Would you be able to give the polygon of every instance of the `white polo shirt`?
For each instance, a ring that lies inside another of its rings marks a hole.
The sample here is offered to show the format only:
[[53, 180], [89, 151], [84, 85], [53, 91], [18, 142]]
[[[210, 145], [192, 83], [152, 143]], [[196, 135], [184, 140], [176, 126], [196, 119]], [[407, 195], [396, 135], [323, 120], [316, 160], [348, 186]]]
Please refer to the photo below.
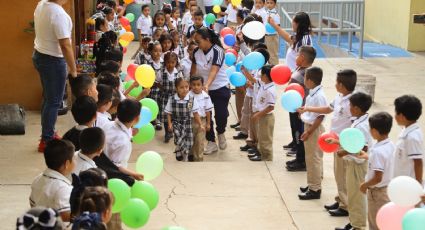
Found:
[[117, 120], [106, 130], [105, 135], [106, 138], [105, 143], [105, 147], [104, 152], [107, 157], [118, 167], [122, 167], [127, 168], [128, 166], [128, 161], [131, 155], [132, 149], [132, 145], [131, 141], [132, 135], [132, 129], [126, 127], [123, 123]]
[[184, 15], [182, 19], [183, 34], [186, 35], [189, 27], [192, 25], [193, 25], [192, 15], [191, 15], [190, 11], [187, 11]]
[[[265, 7], [258, 9], [257, 10], [254, 6], [251, 12], [251, 13], [255, 13], [257, 15], [261, 16], [263, 23], [266, 24], [268, 19], [268, 14]], [[277, 23], [281, 23], [279, 22], [281, 21], [277, 22]]]
[[30, 207], [42, 206], [55, 209], [60, 213], [63, 212], [70, 212], [70, 202], [69, 204], [70, 197], [73, 187], [71, 181], [66, 177], [57, 171], [48, 168], [41, 174], [35, 178], [31, 186], [30, 203]]
[[[360, 130], [363, 134], [365, 138], [365, 144], [368, 148], [368, 152], [370, 152], [370, 149], [373, 145], [373, 139], [370, 132], [369, 121], [369, 116], [370, 115], [366, 114], [362, 116], [357, 118], [353, 122], [351, 126], [351, 128], [355, 128]], [[361, 164], [365, 162], [367, 160], [363, 159], [360, 159], [351, 154], [344, 156], [344, 159], [351, 161], [351, 160], [356, 162], [357, 163]]]
[[201, 118], [205, 118], [207, 112], [211, 112], [212, 111], [214, 107], [210, 97], [205, 91], [203, 91], [199, 94], [197, 94], [192, 91], [190, 91], [190, 95], [194, 97], [194, 101], [195, 99], [197, 101], [198, 109], [198, 113]]
[[162, 78], [158, 79], [158, 82], [162, 84], [163, 83], [163, 79], [162, 77], [164, 73], [167, 75], [167, 80], [170, 81], [174, 82], [176, 78], [177, 78], [181, 77], [181, 75], [177, 69], [175, 67], [171, 74], [165, 67], [162, 72], [161, 77]]
[[376, 185], [371, 187], [381, 188], [387, 186], [393, 177], [394, 171], [394, 153], [395, 147], [393, 143], [388, 139], [379, 142], [374, 145], [369, 151], [369, 155], [368, 170], [366, 175], [365, 180], [368, 181], [374, 177], [376, 171], [384, 172], [383, 173], [382, 181]]
[[240, 6], [236, 7], [236, 9], [234, 9], [232, 4], [230, 3], [229, 3], [225, 12], [226, 14], [227, 12], [227, 21], [229, 21], [233, 23], [236, 23], [237, 21], [237, 13], [238, 9], [242, 9], [241, 8]]
[[150, 62], [151, 60], [151, 65], [154, 70], [156, 74], [156, 78], [155, 81], [156, 83], [161, 82], [162, 82], [162, 78], [161, 71], [162, 68], [164, 63], [163, 62], [162, 56], [158, 62], [156, 62], [151, 59]]
[[[274, 21], [276, 24], [280, 25], [280, 17], [277, 10], [275, 9], [277, 8], [275, 8], [271, 10], [267, 9], [265, 10], [266, 12], [266, 19], [263, 18], [263, 21], [264, 23], [268, 21], [268, 17], [271, 17]], [[277, 32], [273, 33], [268, 33], [266, 30], [266, 35], [277, 35]]]
[[189, 79], [190, 78], [190, 74], [192, 63], [191, 59], [189, 57], [185, 57], [182, 59], [180, 64], [183, 75], [186, 79]]
[[97, 112], [97, 114], [96, 121], [94, 126], [97, 127], [101, 128], [103, 131], [107, 130], [112, 123], [111, 119], [111, 115], [107, 112], [101, 113], [102, 112]]
[[140, 30], [140, 33], [145, 35], [150, 36], [152, 35], [152, 19], [150, 15], [146, 16], [142, 14], [138, 19], [137, 22], [137, 29]]
[[[305, 106], [308, 107], [323, 107], [327, 105], [326, 97], [325, 96], [322, 85], [318, 85], [313, 89], [309, 91], [309, 95], [307, 96]], [[310, 112], [306, 112], [301, 115], [301, 119], [303, 122], [307, 124], [312, 125], [318, 117], [322, 115], [322, 114]]]
[[59, 44], [59, 40], [67, 38], [71, 39], [72, 35], [72, 21], [70, 17], [60, 5], [46, 0], [41, 0], [38, 4], [35, 10], [34, 15], [35, 38], [34, 43], [34, 47], [38, 52], [52, 56], [57, 57], [63, 57], [63, 54]]
[[[276, 89], [275, 84], [273, 82], [266, 84], [262, 83], [259, 88], [258, 93], [255, 99], [256, 102], [255, 105], [257, 111], [262, 111], [268, 107], [270, 106], [274, 106], [276, 101]], [[272, 111], [267, 114], [269, 114], [273, 113], [273, 109]]]
[[[152, 29], [152, 34], [154, 34], [157, 29], [160, 28], [161, 28], [161, 27], [153, 26], [152, 25], [151, 31]], [[165, 25], [163, 26], [162, 27], [162, 29], [167, 32], [169, 31], [168, 27]]]
[[75, 163], [75, 167], [72, 173], [79, 175], [80, 172], [92, 168], [97, 168], [97, 166], [94, 161], [85, 155], [81, 153], [81, 150], [80, 150], [76, 152], [73, 159]]
[[[246, 95], [247, 97], [251, 97], [251, 99], [254, 95], [254, 86], [252, 87], [247, 87], [246, 90]], [[261, 71], [257, 69], [255, 70], [250, 71], [251, 75], [255, 78], [257, 78], [258, 71], [259, 72]], [[247, 80], [248, 82], [248, 79]]]
[[351, 118], [352, 116], [350, 110], [350, 105], [349, 98], [350, 98], [352, 94], [349, 94], [345, 96], [339, 94], [335, 97], [334, 101], [328, 106], [333, 110], [333, 115], [331, 123], [331, 131], [334, 132], [338, 134], [345, 129], [351, 127], [352, 121], [351, 123]]
[[[174, 98], [178, 104], [181, 103], [187, 103], [190, 99], [190, 93], [187, 94], [184, 98], [185, 99], [180, 99], [180, 98], [177, 93], [174, 96]], [[172, 98], [170, 97], [164, 110], [165, 113], [171, 114], [173, 113], [172, 102]], [[192, 114], [196, 112], [198, 112], [199, 108], [197, 100], [194, 99], [193, 102], [192, 108], [191, 110]]]
[[194, 55], [193, 62], [196, 66], [197, 74], [203, 77], [205, 84], [207, 81], [209, 75], [211, 71], [211, 67], [214, 65], [220, 67], [219, 71], [217, 72], [215, 80], [212, 83], [209, 88], [209, 90], [216, 90], [223, 87], [227, 86], [229, 84], [229, 80], [225, 73], [224, 56], [224, 52], [223, 48], [222, 48], [217, 45], [212, 45], [210, 49], [205, 52], [197, 47], [194, 51]]
[[424, 154], [423, 141], [423, 134], [418, 124], [414, 123], [408, 127], [404, 128], [398, 138], [396, 146], [395, 157], [394, 177], [403, 175], [412, 177], [412, 178], [416, 179], [414, 169], [414, 159], [423, 159]]

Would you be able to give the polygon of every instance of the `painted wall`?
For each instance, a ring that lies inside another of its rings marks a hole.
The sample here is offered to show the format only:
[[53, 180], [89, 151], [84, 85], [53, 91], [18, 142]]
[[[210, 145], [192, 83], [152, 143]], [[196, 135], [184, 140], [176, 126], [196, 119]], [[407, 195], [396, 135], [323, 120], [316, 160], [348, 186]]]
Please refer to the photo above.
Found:
[[[410, 21], [408, 47], [407, 49], [411, 51], [425, 51], [425, 25], [415, 24], [413, 22], [413, 16], [410, 16]], [[425, 13], [425, 0], [411, 0], [411, 15], [416, 14], [420, 14]]]

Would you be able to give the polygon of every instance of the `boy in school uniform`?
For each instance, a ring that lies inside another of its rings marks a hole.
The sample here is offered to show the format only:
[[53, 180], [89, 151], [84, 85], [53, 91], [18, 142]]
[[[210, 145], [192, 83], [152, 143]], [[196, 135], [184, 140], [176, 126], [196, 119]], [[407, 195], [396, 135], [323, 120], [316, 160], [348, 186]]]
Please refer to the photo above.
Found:
[[[349, 99], [351, 96], [355, 88], [357, 79], [356, 71], [349, 69], [338, 71], [335, 86], [338, 94], [330, 105], [326, 107], [305, 107], [300, 110], [301, 113], [308, 112], [313, 112], [323, 114], [328, 114], [333, 112], [333, 115], [331, 123], [331, 132], [338, 134], [345, 129], [351, 127], [351, 116]], [[348, 216], [348, 201], [345, 177], [346, 167], [343, 159], [334, 154], [334, 171], [338, 192], [338, 194], [335, 199], [336, 203], [329, 205], [325, 205], [325, 208], [331, 216]]]
[[[276, 65], [279, 64], [278, 52], [279, 50], [279, 37], [277, 33], [277, 32], [272, 33], [266, 32], [265, 38], [265, 42], [268, 48], [268, 49], [273, 52], [270, 52], [270, 61], [269, 59], [270, 64]], [[280, 23], [280, 18], [278, 12], [276, 8], [276, 0], [266, 0], [266, 8], [267, 16], [270, 17], [280, 26], [279, 21]], [[264, 19], [263, 17], [263, 22], [267, 22], [268, 18]]]
[[93, 78], [85, 74], [80, 74], [75, 78], [71, 78], [69, 79], [71, 88], [71, 91], [75, 98], [79, 98], [81, 96], [88, 96], [92, 97], [97, 103], [98, 97], [98, 93], [96, 87], [97, 84], [95, 78]]
[[137, 26], [139, 37], [140, 45], [142, 45], [141, 43], [143, 38], [147, 36], [152, 36], [152, 28], [151, 30], [152, 24], [152, 19], [150, 15], [150, 9], [149, 5], [143, 5], [141, 8], [142, 13], [138, 19], [137, 22]]
[[404, 95], [396, 99], [394, 103], [395, 107], [395, 119], [398, 125], [403, 126], [404, 128], [399, 136], [396, 146], [395, 158], [396, 156], [395, 165], [394, 177], [401, 176], [409, 176], [415, 179], [422, 184], [423, 180], [423, 159], [424, 155], [423, 140], [423, 134], [417, 122], [421, 115], [422, 111], [422, 106], [421, 102], [417, 97], [410, 95]]
[[369, 161], [365, 182], [361, 184], [360, 189], [362, 193], [367, 193], [368, 215], [369, 230], [378, 230], [376, 222], [376, 214], [381, 207], [390, 201], [387, 192], [387, 187], [394, 175], [394, 166], [395, 160], [394, 153], [395, 147], [391, 140], [387, 137], [390, 132], [392, 125], [392, 119], [391, 115], [385, 112], [381, 112], [371, 116], [369, 119], [370, 132], [372, 136], [377, 142], [369, 151], [369, 157], [366, 153], [361, 152], [358, 157], [361, 158], [368, 159]]
[[204, 26], [203, 24], [204, 20], [204, 13], [202, 12], [203, 11], [199, 9], [195, 11], [193, 15], [193, 23], [192, 25], [188, 27], [185, 39], [183, 40], [185, 41], [184, 43], [186, 44], [190, 42], [193, 34], [194, 34], [194, 32]]
[[97, 127], [92, 127], [83, 130], [80, 135], [80, 143], [81, 149], [75, 153], [74, 158], [75, 166], [72, 172], [77, 175], [82, 171], [92, 168], [97, 168], [96, 163], [92, 160], [96, 157], [100, 156], [103, 150], [105, 142], [105, 137], [104, 133], [102, 129]]
[[[323, 153], [317, 144], [317, 140], [324, 131], [322, 123], [324, 119], [324, 115], [312, 112], [306, 112], [301, 115], [301, 119], [304, 124], [303, 133], [300, 138], [304, 142], [306, 167], [307, 171], [307, 182], [308, 186], [305, 188], [301, 188], [302, 193], [298, 195], [300, 200], [320, 199], [322, 186], [321, 186], [323, 171]], [[310, 90], [306, 100], [305, 107], [322, 107], [327, 105], [326, 98], [321, 84], [323, 76], [323, 71], [318, 67], [310, 67], [305, 71], [304, 84]]]
[[74, 168], [74, 163], [73, 158], [75, 150], [73, 145], [71, 142], [64, 140], [57, 140], [55, 139], [48, 142], [44, 152], [44, 156], [47, 169], [33, 180], [31, 187], [31, 193], [29, 199], [31, 207], [42, 206], [54, 209], [58, 211], [63, 221], [68, 222], [70, 221], [70, 205], [69, 201], [72, 190], [72, 184], [69, 178]]
[[110, 115], [108, 112], [109, 111], [112, 105], [113, 93], [113, 89], [111, 86], [103, 84], [98, 84], [97, 87], [97, 91], [99, 92], [98, 96], [97, 107], [97, 115], [96, 120], [94, 125], [95, 127], [99, 127], [105, 130], [108, 128], [112, 121], [111, 113]]

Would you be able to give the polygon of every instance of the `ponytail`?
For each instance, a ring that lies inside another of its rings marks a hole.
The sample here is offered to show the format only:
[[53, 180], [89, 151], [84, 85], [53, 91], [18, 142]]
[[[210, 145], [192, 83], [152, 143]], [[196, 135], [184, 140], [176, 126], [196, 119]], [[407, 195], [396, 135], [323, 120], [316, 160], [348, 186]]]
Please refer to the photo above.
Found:
[[97, 187], [86, 187], [81, 197], [80, 204], [79, 213], [89, 212], [92, 213], [94, 212], [99, 213], [103, 213], [109, 210], [112, 204], [112, 194], [107, 188], [99, 186], [95, 186]]
[[219, 35], [215, 33], [215, 31], [205, 27], [203, 27], [199, 29], [194, 32], [200, 35], [201, 35], [202, 39], [204, 39], [208, 40], [214, 45], [216, 45], [222, 48], [224, 48], [223, 47], [220, 40]]

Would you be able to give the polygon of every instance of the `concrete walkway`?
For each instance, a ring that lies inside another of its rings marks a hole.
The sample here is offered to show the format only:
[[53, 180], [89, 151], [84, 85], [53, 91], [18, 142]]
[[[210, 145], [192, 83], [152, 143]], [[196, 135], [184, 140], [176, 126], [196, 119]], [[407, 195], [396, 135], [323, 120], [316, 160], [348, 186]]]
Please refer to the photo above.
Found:
[[[151, 214], [150, 220], [144, 229], [158, 230], [169, 225], [180, 225], [189, 230], [217, 229], [295, 229], [308, 230], [312, 229], [327, 230], [347, 224], [348, 218], [332, 218], [323, 210], [323, 205], [331, 203], [336, 192], [336, 186], [333, 179], [332, 155], [325, 155], [324, 177], [322, 199], [313, 201], [298, 201], [298, 187], [306, 184], [306, 177], [304, 172], [291, 173], [284, 170], [284, 162], [291, 159], [285, 156], [281, 146], [290, 141], [289, 116], [278, 104], [275, 112], [276, 120], [274, 136], [274, 161], [269, 163], [248, 161], [245, 153], [238, 151], [243, 142], [230, 139], [236, 133], [230, 129], [225, 133], [228, 140], [228, 148], [213, 155], [205, 157], [205, 162], [197, 163], [188, 163], [176, 162], [172, 154], [173, 144], [162, 144], [163, 132], [158, 132], [154, 141], [145, 145], [134, 145], [130, 167], [133, 167], [138, 156], [146, 150], [155, 150], [163, 156], [165, 168], [161, 176], [152, 182], [160, 194], [160, 204]], [[42, 154], [36, 152], [40, 129], [40, 116], [38, 112], [27, 112], [27, 134], [23, 136], [0, 136], [0, 221], [6, 230], [13, 228], [17, 216], [23, 213], [29, 206], [30, 185], [34, 177], [45, 168]], [[422, 83], [425, 78], [425, 55], [416, 53], [413, 58], [393, 59], [318, 59], [315, 64], [323, 68], [325, 75], [323, 84], [329, 102], [335, 95], [334, 82], [337, 71], [344, 68], [353, 68], [360, 74], [374, 74], [377, 78], [377, 86], [374, 105], [371, 112], [384, 110], [392, 114], [394, 109], [392, 104], [395, 97], [407, 93], [416, 95], [425, 103], [425, 94]], [[70, 114], [59, 117], [57, 129], [61, 135], [73, 126], [72, 116]], [[390, 136], [395, 141], [400, 129], [395, 123]], [[230, 107], [230, 113], [229, 124], [235, 123], [235, 116]], [[325, 122], [325, 128], [329, 128], [329, 115]], [[132, 55], [131, 51], [135, 48], [133, 43], [127, 56]], [[425, 128], [424, 119], [420, 119], [420, 125]], [[279, 87], [279, 96], [284, 88]], [[234, 99], [230, 106], [234, 107]]]

